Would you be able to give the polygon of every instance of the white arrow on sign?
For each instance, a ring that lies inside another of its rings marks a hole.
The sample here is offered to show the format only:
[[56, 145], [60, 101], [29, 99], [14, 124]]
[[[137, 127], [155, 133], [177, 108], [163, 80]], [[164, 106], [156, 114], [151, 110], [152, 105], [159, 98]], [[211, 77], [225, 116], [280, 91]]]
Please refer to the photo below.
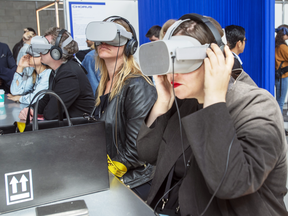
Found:
[[22, 185], [22, 192], [25, 191], [27, 191], [27, 182], [28, 180], [24, 174], [23, 174], [20, 180], [20, 181]]
[[19, 183], [17, 179], [16, 179], [14, 175], [10, 183], [11, 186], [12, 184], [12, 193], [17, 193], [17, 184]]

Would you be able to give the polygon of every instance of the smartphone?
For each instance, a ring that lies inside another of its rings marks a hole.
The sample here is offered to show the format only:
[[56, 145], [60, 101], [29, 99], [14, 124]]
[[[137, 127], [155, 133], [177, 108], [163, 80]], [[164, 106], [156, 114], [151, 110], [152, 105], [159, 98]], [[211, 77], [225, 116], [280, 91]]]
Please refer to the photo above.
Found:
[[75, 200], [77, 201], [73, 201], [56, 204], [39, 207], [38, 207], [35, 209], [36, 213], [37, 216], [68, 216], [88, 216], [89, 212], [88, 213], [88, 209], [84, 200]]

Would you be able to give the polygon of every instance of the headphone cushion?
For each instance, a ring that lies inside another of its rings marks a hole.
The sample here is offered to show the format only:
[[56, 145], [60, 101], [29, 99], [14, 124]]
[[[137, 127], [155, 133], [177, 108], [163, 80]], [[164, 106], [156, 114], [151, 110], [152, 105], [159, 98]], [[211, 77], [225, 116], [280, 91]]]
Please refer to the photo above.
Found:
[[130, 39], [127, 43], [125, 47], [125, 50], [124, 51], [126, 56], [129, 57], [129, 56], [134, 54], [136, 51], [138, 47], [138, 41], [132, 38], [133, 39]]
[[51, 57], [55, 60], [60, 60], [62, 56], [62, 51], [60, 47], [53, 46], [50, 51], [50, 53]]

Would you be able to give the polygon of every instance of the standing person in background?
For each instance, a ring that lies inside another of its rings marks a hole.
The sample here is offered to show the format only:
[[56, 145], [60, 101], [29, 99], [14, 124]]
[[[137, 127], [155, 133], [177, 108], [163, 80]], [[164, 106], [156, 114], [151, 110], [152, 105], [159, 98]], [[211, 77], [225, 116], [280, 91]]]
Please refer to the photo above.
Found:
[[[121, 17], [113, 16], [104, 20], [101, 25], [109, 25], [113, 23], [118, 33], [113, 41], [95, 41], [96, 45], [96, 51], [98, 55], [96, 61], [96, 70], [99, 68], [101, 72], [101, 79], [96, 94], [96, 103], [95, 118], [105, 122], [106, 134], [107, 152], [111, 159], [125, 165], [128, 171], [121, 178], [122, 182], [136, 193], [144, 200], [146, 200], [150, 185], [154, 172], [154, 167], [138, 159], [136, 140], [141, 124], [156, 100], [157, 96], [156, 90], [151, 81], [141, 73], [140, 69], [133, 56], [137, 48], [138, 44], [135, 30], [128, 20]], [[94, 35], [86, 35], [88, 39]], [[85, 32], [92, 32], [90, 28]]]
[[161, 29], [159, 38], [161, 41], [164, 37], [168, 29], [176, 20], [174, 19], [170, 19], [166, 21], [163, 25]]
[[[31, 39], [31, 44], [26, 52], [27, 54], [23, 56], [20, 60], [12, 82], [11, 85], [11, 94], [8, 94], [8, 99], [22, 103], [26, 104], [30, 104], [34, 96], [40, 91], [49, 88], [49, 80], [51, 69], [41, 63], [41, 59], [40, 54], [32, 51], [34, 50], [30, 47], [34, 44], [38, 44], [42, 42], [44, 44], [44, 38], [40, 36], [36, 36]], [[32, 75], [26, 79], [23, 79], [23, 70], [27, 67], [31, 67], [35, 68]], [[34, 103], [36, 102], [37, 98], [35, 98]]]
[[[288, 47], [286, 43], [285, 42], [288, 38], [288, 25], [281, 25], [275, 30], [277, 34], [275, 40], [275, 70], [279, 70], [279, 67], [285, 69], [288, 65]], [[283, 74], [279, 79], [275, 79], [276, 91], [276, 99], [280, 107], [282, 113], [283, 111], [283, 107], [285, 99], [287, 94], [288, 84], [288, 67], [287, 70], [282, 73]]]
[[16, 70], [17, 66], [14, 59], [12, 54], [7, 44], [3, 43], [0, 42], [0, 89], [4, 89], [5, 93], [9, 93], [10, 91], [10, 85], [13, 78], [14, 73]]
[[[15, 60], [15, 62], [17, 61], [17, 57], [20, 50], [23, 46], [24, 45], [23, 36], [20, 41], [14, 45], [13, 49], [12, 50], [13, 56]], [[36, 36], [36, 33], [34, 29], [29, 27], [28, 27], [24, 29], [24, 33], [29, 32], [27, 31], [31, 31], [35, 33]]]
[[243, 53], [245, 48], [246, 42], [247, 40], [245, 36], [245, 30], [243, 27], [235, 25], [225, 26], [225, 31], [227, 42], [227, 44], [232, 52], [234, 56], [234, 64], [232, 70], [237, 68], [241, 68], [242, 70], [242, 64], [243, 64], [239, 56], [239, 54]]
[[146, 34], [145, 37], [149, 38], [149, 39], [151, 42], [159, 40], [159, 35], [161, 28], [161, 26], [155, 25], [151, 27]]
[[[279, 77], [275, 77], [276, 95], [276, 99], [280, 107], [282, 113], [283, 115], [283, 106], [287, 95], [288, 85], [288, 47], [285, 41], [286, 40], [288, 39], [288, 25], [280, 25], [275, 31], [277, 34], [275, 40], [275, 71], [281, 68], [281, 72], [282, 76], [280, 75]], [[285, 128], [285, 132], [286, 136], [288, 136], [288, 132]]]

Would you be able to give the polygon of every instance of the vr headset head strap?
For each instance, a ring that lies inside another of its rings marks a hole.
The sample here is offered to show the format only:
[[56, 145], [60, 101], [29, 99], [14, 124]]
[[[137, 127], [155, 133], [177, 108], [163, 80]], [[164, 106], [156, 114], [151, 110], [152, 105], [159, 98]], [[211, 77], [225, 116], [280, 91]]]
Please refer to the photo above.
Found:
[[199, 14], [193, 13], [189, 13], [191, 14], [186, 14], [180, 17], [179, 20], [184, 20], [188, 19], [193, 20], [204, 23], [208, 28], [213, 36], [218, 46], [221, 48], [225, 44], [222, 41], [221, 36], [215, 26], [205, 17]]
[[138, 47], [138, 42], [136, 32], [134, 28], [127, 19], [124, 18], [119, 16], [111, 16], [107, 18], [106, 22], [112, 22], [117, 19], [122, 20], [127, 23], [129, 27], [132, 32], [132, 39], [128, 40], [128, 41], [125, 47], [124, 52], [127, 57], [134, 54], [136, 51]]

